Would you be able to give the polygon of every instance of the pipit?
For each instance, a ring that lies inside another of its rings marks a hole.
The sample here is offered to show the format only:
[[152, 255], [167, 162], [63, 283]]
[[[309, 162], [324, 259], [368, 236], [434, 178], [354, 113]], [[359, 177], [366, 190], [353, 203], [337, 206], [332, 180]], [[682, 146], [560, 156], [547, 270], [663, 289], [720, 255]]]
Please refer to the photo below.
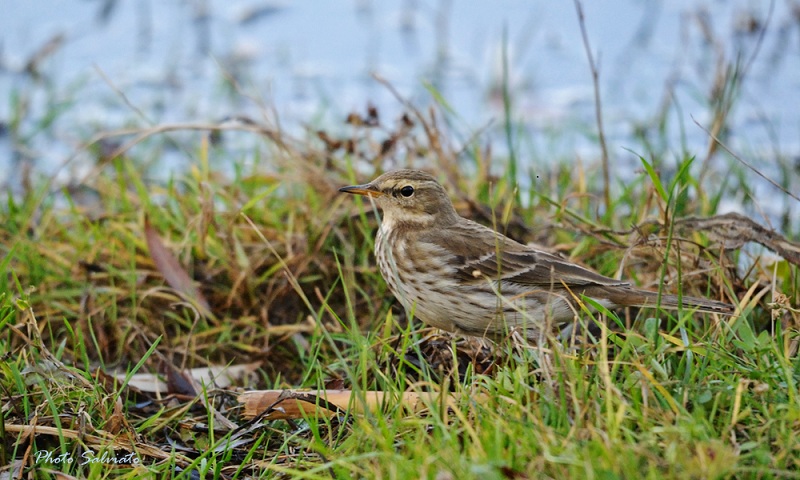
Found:
[[638, 307], [686, 308], [709, 313], [731, 314], [735, 307], [726, 303], [700, 298], [662, 294], [633, 287], [628, 283], [604, 276], [552, 254], [517, 242], [485, 226], [459, 216], [444, 189], [430, 174], [416, 170], [398, 170], [383, 174], [368, 184], [343, 187], [338, 191], [371, 197], [382, 211], [382, 220], [375, 243], [375, 253], [382, 276], [404, 308], [428, 325], [445, 330], [498, 340], [514, 330], [520, 331], [529, 341], [540, 341], [554, 331], [567, 332], [574, 325], [582, 296], [590, 298], [607, 308]]

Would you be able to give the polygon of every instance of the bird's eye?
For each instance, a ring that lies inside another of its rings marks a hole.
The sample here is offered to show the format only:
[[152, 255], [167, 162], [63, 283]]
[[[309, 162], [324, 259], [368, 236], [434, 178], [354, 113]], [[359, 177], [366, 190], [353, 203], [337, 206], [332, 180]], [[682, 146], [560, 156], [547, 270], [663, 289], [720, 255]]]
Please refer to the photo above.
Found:
[[412, 186], [408, 185], [403, 187], [400, 191], [401, 194], [405, 197], [409, 197], [413, 195], [414, 193], [414, 189]]

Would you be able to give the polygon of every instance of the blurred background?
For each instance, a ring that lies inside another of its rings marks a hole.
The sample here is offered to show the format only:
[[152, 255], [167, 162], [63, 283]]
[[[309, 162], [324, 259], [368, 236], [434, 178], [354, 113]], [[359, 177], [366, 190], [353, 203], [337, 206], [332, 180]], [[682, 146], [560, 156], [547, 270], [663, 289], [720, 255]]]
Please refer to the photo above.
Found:
[[[0, 0], [0, 185], [14, 187], [23, 168], [45, 175], [57, 175], [64, 183], [81, 172], [81, 161], [66, 161], [95, 133], [123, 128], [145, 128], [168, 123], [216, 123], [233, 118], [249, 118], [300, 137], [317, 128], [344, 128], [347, 114], [376, 106], [382, 123], [395, 124], [406, 108], [374, 75], [378, 74], [421, 110], [438, 101], [453, 135], [465, 142], [476, 134], [499, 155], [508, 150], [505, 125], [511, 124], [520, 164], [529, 169], [579, 156], [588, 163], [599, 158], [592, 77], [574, 3], [519, 0], [480, 2], [449, 0], [275, 2], [247, 0], [62, 0], [27, 2]], [[711, 130], [716, 117], [725, 126], [716, 133], [740, 155], [766, 173], [790, 182], [800, 168], [800, 4], [794, 0], [758, 1], [744, 0], [625, 0], [614, 2], [584, 1], [585, 27], [598, 70], [609, 153], [621, 175], [640, 164], [635, 156], [706, 156], [710, 138], [694, 121]], [[161, 152], [161, 174], [168, 175], [192, 162], [181, 149]], [[249, 152], [260, 139], [241, 135], [228, 148]]]

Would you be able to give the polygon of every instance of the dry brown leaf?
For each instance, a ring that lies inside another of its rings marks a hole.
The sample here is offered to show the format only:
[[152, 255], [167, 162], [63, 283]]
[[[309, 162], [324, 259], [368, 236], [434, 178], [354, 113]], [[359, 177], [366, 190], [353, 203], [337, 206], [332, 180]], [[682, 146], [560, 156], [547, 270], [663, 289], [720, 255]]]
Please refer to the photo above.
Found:
[[201, 314], [208, 318], [213, 318], [209, 304], [188, 274], [182, 267], [170, 250], [164, 244], [146, 216], [144, 232], [150, 255], [158, 271], [162, 274], [168, 285], [178, 292], [184, 298], [198, 308]]
[[[261, 365], [260, 361], [251, 363], [227, 366], [221, 365], [195, 368], [188, 370], [188, 374], [196, 381], [208, 385], [213, 385], [218, 388], [224, 388], [229, 386], [235, 381], [255, 371]], [[168, 394], [168, 384], [162, 380], [159, 375], [147, 373], [138, 373], [131, 376], [128, 385], [138, 389], [142, 392]], [[123, 373], [113, 375], [120, 381], [124, 381], [127, 374]]]
[[[439, 392], [403, 392], [398, 399], [394, 394], [381, 391], [354, 392], [349, 390], [264, 390], [246, 392], [239, 395], [238, 400], [244, 407], [243, 418], [253, 418], [260, 414], [264, 420], [303, 418], [306, 415], [332, 416], [348, 409], [350, 413], [361, 413], [366, 409], [376, 411], [388, 402], [399, 402], [411, 411], [418, 412], [425, 410], [429, 404], [438, 404], [455, 405], [455, 398], [447, 393], [443, 398]], [[478, 395], [473, 398], [480, 402], [482, 397]]]

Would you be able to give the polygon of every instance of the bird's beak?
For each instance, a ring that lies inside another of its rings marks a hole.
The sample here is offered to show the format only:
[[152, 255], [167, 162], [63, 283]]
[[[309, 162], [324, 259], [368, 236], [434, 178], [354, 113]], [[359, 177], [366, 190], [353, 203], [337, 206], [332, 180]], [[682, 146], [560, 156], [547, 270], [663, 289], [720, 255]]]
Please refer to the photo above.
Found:
[[339, 189], [339, 193], [340, 192], [366, 196], [374, 198], [384, 196], [385, 194], [376, 188], [373, 184], [368, 183], [362, 185], [346, 186]]

